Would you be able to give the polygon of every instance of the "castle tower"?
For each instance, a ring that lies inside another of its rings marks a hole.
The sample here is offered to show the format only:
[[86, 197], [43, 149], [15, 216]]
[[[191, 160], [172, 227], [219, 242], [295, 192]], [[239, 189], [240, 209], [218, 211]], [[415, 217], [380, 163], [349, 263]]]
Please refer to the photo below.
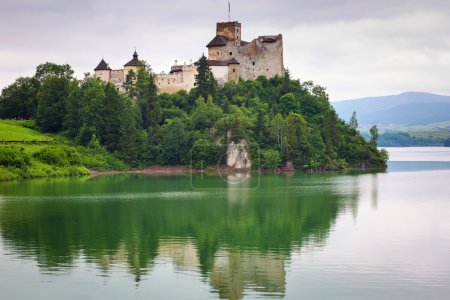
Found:
[[143, 65], [142, 64], [141, 61], [138, 59], [138, 55], [136, 51], [136, 49], [133, 55], [133, 59], [128, 62], [124, 65], [124, 76], [126, 76], [130, 70], [133, 70], [135, 72], [137, 72], [138, 68]]
[[95, 77], [99, 78], [104, 81], [107, 82], [111, 79], [111, 69], [104, 59], [102, 57], [102, 59], [95, 69], [94, 68], [95, 76]]
[[236, 43], [236, 45], [240, 45], [241, 43], [241, 23], [237, 22], [238, 21], [234, 21], [232, 22], [218, 22], [216, 28], [216, 35], [219, 36], [223, 36], [227, 38], [227, 39]]

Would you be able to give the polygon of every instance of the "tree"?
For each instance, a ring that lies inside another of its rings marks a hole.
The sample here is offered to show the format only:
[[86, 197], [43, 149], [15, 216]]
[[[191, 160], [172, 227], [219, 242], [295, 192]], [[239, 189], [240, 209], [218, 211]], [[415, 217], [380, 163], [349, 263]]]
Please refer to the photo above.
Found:
[[142, 62], [142, 65], [138, 70], [135, 76], [132, 70], [128, 74], [124, 85], [128, 95], [137, 102], [141, 114], [142, 126], [145, 130], [150, 127], [155, 128], [161, 121], [161, 114], [160, 107], [157, 95], [157, 89], [155, 81], [155, 75], [151, 72], [151, 68], [144, 62]]
[[376, 125], [375, 125], [370, 128], [370, 134], [371, 136], [370, 140], [370, 144], [374, 146], [375, 147], [377, 146], [377, 142], [379, 134], [378, 133], [378, 129]]
[[120, 130], [123, 122], [128, 121], [123, 119], [122, 111], [125, 109], [125, 105], [126, 101], [123, 96], [124, 95], [119, 95], [118, 91], [112, 83], [107, 83], [104, 89], [105, 97], [101, 99], [102, 101], [100, 104], [100, 114], [99, 116], [102, 120], [99, 125], [100, 128], [98, 129], [100, 136], [100, 141], [108, 150], [112, 152], [118, 150], [120, 146], [119, 143], [121, 136]]
[[290, 112], [299, 113], [300, 113], [300, 104], [298, 100], [293, 93], [288, 93], [284, 95], [283, 95], [280, 99], [278, 107], [281, 114], [287, 116]]
[[175, 118], [177, 119], [167, 120], [166, 122], [161, 128], [162, 137], [161, 150], [161, 159], [163, 164], [168, 165], [176, 165], [185, 164], [189, 162], [189, 154], [190, 150], [189, 141], [189, 136], [185, 125], [182, 120]]
[[0, 96], [0, 118], [23, 118], [27, 119], [35, 116], [37, 105], [36, 97], [38, 88], [37, 82], [33, 78], [27, 77], [20, 77], [12, 84], [4, 88]]
[[356, 130], [357, 130], [358, 126], [358, 121], [356, 116], [356, 112], [354, 110], [351, 118], [349, 122], [350, 127]]
[[278, 149], [282, 154], [283, 152], [284, 154], [287, 141], [287, 127], [286, 123], [281, 114], [277, 114], [272, 120], [270, 124], [270, 135], [272, 139], [276, 144]]
[[192, 118], [191, 121], [193, 130], [200, 130], [212, 128], [215, 123], [223, 114], [222, 110], [220, 107], [213, 103], [211, 95], [209, 96], [205, 104], [204, 98], [200, 96], [196, 102], [196, 107], [192, 114]]
[[122, 159], [133, 167], [137, 167], [140, 166], [140, 153], [142, 149], [140, 142], [141, 140], [141, 136], [139, 131], [136, 127], [133, 109], [131, 101], [128, 97], [126, 100], [122, 114], [122, 120], [120, 128], [120, 135], [119, 148], [120, 156]]
[[269, 149], [267, 150], [261, 150], [261, 160], [260, 165], [263, 169], [270, 170], [274, 170], [280, 165], [280, 161], [281, 161], [279, 152], [277, 150]]
[[54, 63], [46, 62], [48, 63], [41, 64], [37, 66], [34, 78], [40, 82], [46, 78], [48, 76], [53, 76], [61, 78], [71, 79], [74, 73], [70, 65], [66, 64], [62, 65], [59, 65]]
[[217, 83], [210, 68], [208, 60], [203, 53], [198, 62], [197, 73], [195, 76], [195, 84], [197, 88], [197, 92], [198, 96], [202, 96], [206, 100], [210, 95], [214, 97], [216, 93]]
[[307, 124], [305, 120], [302, 115], [290, 112], [286, 119], [287, 131], [287, 158], [294, 161], [294, 164], [302, 168], [307, 160], [309, 147], [308, 134], [309, 134]]
[[36, 115], [36, 124], [45, 132], [57, 132], [62, 129], [64, 120], [66, 113], [66, 104], [70, 89], [70, 80], [64, 77], [47, 76], [43, 81], [37, 95], [38, 103]]
[[134, 98], [136, 95], [136, 80], [137, 76], [135, 72], [133, 70], [129, 70], [125, 77], [123, 85], [125, 92], [125, 94], [131, 98]]

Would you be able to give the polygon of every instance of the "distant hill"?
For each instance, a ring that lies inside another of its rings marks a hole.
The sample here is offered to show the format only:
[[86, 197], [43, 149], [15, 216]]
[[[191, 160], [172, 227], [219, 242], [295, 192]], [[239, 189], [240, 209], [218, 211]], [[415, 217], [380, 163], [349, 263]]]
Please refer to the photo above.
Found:
[[405, 126], [424, 125], [440, 122], [450, 121], [450, 96], [446, 96], [419, 92], [409, 92], [398, 95], [372, 97], [334, 102], [332, 104], [339, 115], [343, 120], [348, 121], [351, 117], [353, 111], [356, 111], [358, 122], [361, 127], [374, 124], [381, 125], [401, 125]]

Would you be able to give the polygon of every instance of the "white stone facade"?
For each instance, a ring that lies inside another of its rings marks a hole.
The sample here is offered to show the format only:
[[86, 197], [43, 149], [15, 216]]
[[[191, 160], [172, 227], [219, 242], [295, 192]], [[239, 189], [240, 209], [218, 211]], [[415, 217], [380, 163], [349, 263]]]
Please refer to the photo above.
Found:
[[[240, 22], [226, 22], [224, 23], [217, 23], [216, 32], [216, 37], [207, 45], [208, 49], [208, 58], [212, 72], [219, 85], [222, 85], [229, 81], [248, 80], [253, 80], [260, 76], [264, 76], [268, 78], [284, 75], [283, 41], [282, 34], [266, 36], [260, 36], [250, 42], [246, 42], [241, 40], [242, 31]], [[190, 91], [195, 85], [195, 76], [197, 72], [197, 67], [194, 63], [179, 65], [175, 63], [168, 74], [161, 73], [156, 75], [156, 84], [158, 88], [158, 93], [175, 93], [181, 90]], [[123, 84], [126, 76], [130, 70], [137, 71], [138, 67], [137, 62], [137, 53], [135, 52], [131, 61], [126, 64], [123, 69], [115, 70], [110, 69], [108, 65], [103, 59], [95, 70], [95, 76], [104, 81], [109, 81], [113, 83], [119, 91], [124, 92]]]

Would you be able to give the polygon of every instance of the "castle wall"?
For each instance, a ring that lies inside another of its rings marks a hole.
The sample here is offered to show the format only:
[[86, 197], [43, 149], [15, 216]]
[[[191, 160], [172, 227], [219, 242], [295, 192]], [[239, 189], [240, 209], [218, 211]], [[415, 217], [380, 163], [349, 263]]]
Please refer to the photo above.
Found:
[[216, 30], [216, 35], [221, 35], [226, 37], [230, 40], [236, 42], [237, 45], [239, 45], [241, 41], [241, 23], [235, 21], [233, 22], [221, 22], [217, 23]]
[[211, 60], [228, 60], [234, 57], [240, 64], [239, 67], [239, 76], [245, 80], [251, 80], [255, 79], [259, 76], [266, 76], [268, 79], [277, 75], [283, 76], [285, 71], [283, 61], [283, 47], [282, 36], [280, 35], [271, 38], [271, 42], [264, 42], [265, 37], [260, 37], [249, 43], [238, 45], [229, 41], [226, 46], [210, 47], [208, 50], [208, 58]]
[[123, 84], [124, 82], [124, 70], [122, 69], [118, 70], [111, 70], [111, 74], [110, 79], [109, 81], [113, 83], [118, 91], [120, 92], [124, 92]]
[[110, 80], [111, 76], [111, 70], [98, 70], [100, 71], [95, 71], [95, 76], [103, 81], [108, 82]]
[[228, 80], [228, 66], [212, 66], [210, 67], [214, 77], [219, 85], [224, 85]]
[[[223, 46], [208, 47], [208, 59], [212, 61], [216, 60], [221, 61], [211, 65], [211, 69], [216, 80], [221, 86], [228, 81], [233, 81], [238, 82], [240, 78], [247, 80], [253, 80], [260, 76], [264, 76], [268, 78], [276, 76], [283, 76], [285, 72], [283, 61], [283, 40], [281, 34], [274, 36], [261, 36], [249, 42], [241, 41], [241, 24], [238, 22], [224, 22], [222, 23], [217, 23], [216, 34], [218, 35], [225, 36], [228, 40], [227, 44]], [[158, 93], [175, 93], [180, 90], [190, 91], [195, 85], [195, 76], [197, 72], [195, 64], [183, 65], [178, 65], [175, 63], [171, 70], [170, 74], [160, 74], [156, 75], [156, 84], [158, 88]], [[124, 66], [124, 69], [118, 70], [103, 70], [95, 71], [95, 76], [106, 82], [111, 81], [120, 92], [124, 92], [123, 84], [127, 73], [132, 69], [135, 73], [139, 68], [136, 66]], [[237, 60], [239, 64], [226, 64], [233, 58]], [[215, 43], [209, 44], [219, 44], [224, 43], [223, 39], [218, 38]], [[137, 59], [136, 51], [133, 58]]]
[[179, 71], [169, 74], [156, 74], [156, 84], [158, 88], [158, 93], [175, 93], [180, 90], [184, 90], [188, 91], [194, 87], [195, 81], [195, 76], [197, 73], [196, 66], [193, 64], [189, 65], [177, 66], [172, 66], [172, 70], [177, 70]]
[[228, 65], [228, 81], [233, 81], [237, 83], [239, 80], [239, 65], [237, 64], [232, 64]]

